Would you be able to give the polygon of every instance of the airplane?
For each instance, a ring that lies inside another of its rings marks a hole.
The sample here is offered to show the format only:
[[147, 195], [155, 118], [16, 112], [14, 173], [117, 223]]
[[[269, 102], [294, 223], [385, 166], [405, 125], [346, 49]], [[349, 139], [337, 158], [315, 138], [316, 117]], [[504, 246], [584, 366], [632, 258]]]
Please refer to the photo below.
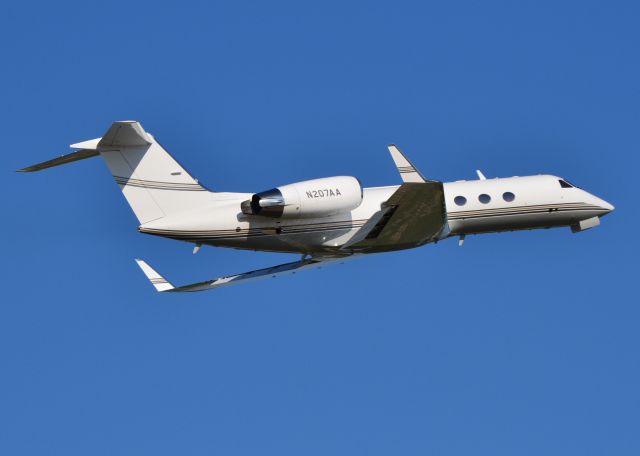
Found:
[[614, 206], [558, 176], [544, 175], [488, 179], [478, 170], [478, 180], [447, 182], [427, 179], [394, 144], [388, 145], [388, 149], [403, 182], [399, 185], [364, 188], [356, 177], [337, 176], [292, 183], [256, 193], [234, 193], [209, 190], [190, 174], [136, 121], [118, 121], [113, 123], [103, 137], [70, 145], [74, 152], [17, 171], [33, 172], [101, 155], [139, 222], [138, 232], [193, 243], [195, 254], [203, 245], [260, 251], [295, 253], [302, 255], [299, 261], [181, 286], [174, 286], [143, 260], [135, 260], [158, 292], [190, 292], [207, 290], [266, 277], [272, 277], [363, 255], [412, 248], [458, 236], [460, 246], [467, 235], [542, 228], [569, 227], [575, 233], [599, 226], [601, 217], [614, 210]]

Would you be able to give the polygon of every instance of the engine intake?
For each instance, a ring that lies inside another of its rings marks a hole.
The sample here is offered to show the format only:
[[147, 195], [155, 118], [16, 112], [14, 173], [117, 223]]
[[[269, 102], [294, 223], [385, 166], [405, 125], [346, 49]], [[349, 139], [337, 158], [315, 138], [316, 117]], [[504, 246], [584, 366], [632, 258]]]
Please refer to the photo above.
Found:
[[290, 184], [254, 194], [250, 200], [244, 201], [241, 205], [242, 213], [249, 215], [257, 215], [275, 218], [289, 218], [304, 217], [308, 218], [328, 216], [343, 212], [347, 212], [356, 208], [360, 205], [363, 196], [361, 184], [355, 177], [345, 176], [336, 176], [327, 178], [317, 179]]

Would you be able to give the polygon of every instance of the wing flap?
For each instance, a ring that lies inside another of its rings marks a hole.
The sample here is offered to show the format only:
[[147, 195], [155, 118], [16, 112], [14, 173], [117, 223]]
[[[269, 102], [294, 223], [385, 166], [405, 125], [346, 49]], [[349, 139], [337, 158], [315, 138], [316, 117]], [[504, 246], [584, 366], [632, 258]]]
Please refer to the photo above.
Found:
[[352, 238], [343, 245], [340, 249], [342, 250], [346, 250], [350, 248], [354, 245], [362, 241], [372, 234], [380, 224], [380, 222], [384, 219], [385, 215], [389, 213], [393, 208], [389, 206], [381, 207], [381, 210], [373, 214], [365, 224], [354, 234]]

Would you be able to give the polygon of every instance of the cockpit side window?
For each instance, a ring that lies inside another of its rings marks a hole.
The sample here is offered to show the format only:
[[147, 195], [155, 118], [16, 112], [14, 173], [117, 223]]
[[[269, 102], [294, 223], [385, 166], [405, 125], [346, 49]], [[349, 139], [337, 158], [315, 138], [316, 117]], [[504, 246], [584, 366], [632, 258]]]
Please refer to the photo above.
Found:
[[559, 183], [562, 188], [574, 188], [574, 186], [565, 180], [561, 179], [559, 179]]

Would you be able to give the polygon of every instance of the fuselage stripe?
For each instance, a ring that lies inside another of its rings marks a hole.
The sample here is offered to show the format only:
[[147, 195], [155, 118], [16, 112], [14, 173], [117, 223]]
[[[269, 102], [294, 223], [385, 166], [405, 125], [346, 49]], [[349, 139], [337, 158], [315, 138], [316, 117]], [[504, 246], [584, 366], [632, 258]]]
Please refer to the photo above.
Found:
[[[189, 241], [200, 241], [263, 237], [268, 236], [277, 237], [282, 235], [320, 233], [330, 231], [360, 229], [369, 219], [359, 219], [357, 220], [347, 220], [328, 222], [320, 222], [304, 224], [268, 226], [257, 228], [251, 228], [216, 230], [178, 230], [149, 228], [139, 227], [140, 232], [148, 234], [174, 238]], [[535, 214], [559, 212], [599, 210], [600, 207], [584, 203], [566, 203], [555, 205], [534, 205], [505, 208], [498, 208], [479, 210], [448, 212], [447, 217], [450, 221], [506, 216], [511, 216]]]
[[491, 217], [508, 216], [534, 214], [559, 212], [582, 211], [592, 211], [601, 209], [597, 206], [585, 205], [580, 207], [576, 206], [566, 207], [556, 206], [540, 207], [530, 206], [526, 207], [515, 208], [508, 210], [496, 210], [460, 211], [448, 213], [448, 220], [458, 220], [476, 218]]
[[121, 176], [113, 176], [119, 185], [152, 189], [164, 190], [187, 191], [205, 191], [207, 190], [197, 183], [175, 183], [128, 178]]

